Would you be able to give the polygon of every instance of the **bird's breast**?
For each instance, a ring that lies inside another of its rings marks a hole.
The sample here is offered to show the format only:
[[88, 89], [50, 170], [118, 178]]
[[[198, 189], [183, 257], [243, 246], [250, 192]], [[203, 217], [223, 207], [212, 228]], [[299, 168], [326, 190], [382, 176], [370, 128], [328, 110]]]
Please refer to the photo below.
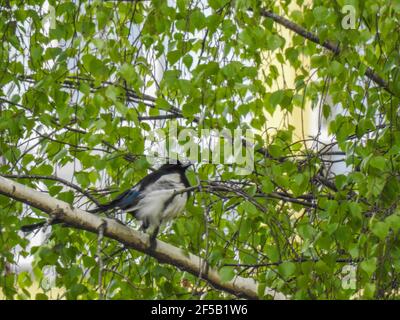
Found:
[[186, 204], [187, 198], [187, 193], [182, 193], [176, 194], [175, 190], [180, 190], [185, 188], [182, 186], [177, 187], [179, 188], [172, 189], [154, 190], [146, 192], [136, 205], [128, 211], [135, 211], [135, 217], [141, 220], [149, 218], [152, 220], [166, 221], [171, 219], [177, 216], [181, 212], [182, 212]]

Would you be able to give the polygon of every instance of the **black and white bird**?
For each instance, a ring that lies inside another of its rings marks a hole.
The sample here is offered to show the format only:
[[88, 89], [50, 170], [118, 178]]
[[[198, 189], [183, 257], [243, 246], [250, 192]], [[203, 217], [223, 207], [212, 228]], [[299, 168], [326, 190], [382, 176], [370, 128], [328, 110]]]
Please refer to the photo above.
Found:
[[[145, 177], [130, 189], [124, 192], [108, 203], [87, 211], [93, 213], [99, 213], [108, 211], [114, 209], [118, 209], [133, 215], [137, 219], [142, 221], [141, 229], [145, 231], [154, 239], [158, 232], [161, 225], [171, 220], [180, 214], [184, 209], [190, 193], [187, 189], [191, 186], [185, 174], [186, 170], [191, 164], [183, 164], [178, 161], [176, 164], [164, 164], [157, 170], [151, 173]], [[25, 232], [29, 232], [46, 225], [46, 220], [35, 224], [23, 226], [21, 230]], [[56, 220], [49, 224], [62, 223]]]

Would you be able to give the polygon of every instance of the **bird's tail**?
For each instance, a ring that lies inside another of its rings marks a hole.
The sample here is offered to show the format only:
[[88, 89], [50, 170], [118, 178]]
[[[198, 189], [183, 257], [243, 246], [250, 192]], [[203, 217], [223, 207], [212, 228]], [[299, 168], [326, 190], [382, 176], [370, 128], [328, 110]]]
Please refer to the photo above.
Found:
[[[47, 222], [46, 220], [42, 220], [44, 221], [40, 221], [40, 222], [28, 225], [25, 225], [20, 228], [20, 230], [26, 233], [28, 233], [40, 228], [44, 226]], [[62, 223], [62, 221], [58, 219], [54, 219], [48, 224], [51, 225]]]
[[[89, 210], [87, 210], [87, 212], [92, 213], [101, 213], [107, 211], [116, 207], [119, 203], [119, 199], [116, 199], [105, 205], [101, 205], [93, 209]], [[25, 225], [21, 227], [21, 231], [26, 232], [26, 233], [31, 232], [42, 227], [46, 224], [46, 220], [34, 224], [26, 225]], [[56, 219], [49, 224], [50, 225], [61, 223], [61, 221]]]
[[[87, 210], [87, 212], [94, 213], [101, 213], [117, 207], [121, 207], [121, 206], [124, 202], [125, 197], [130, 194], [131, 190], [127, 190], [118, 196], [110, 202], [106, 204], [98, 206], [99, 207], [89, 210]], [[136, 196], [136, 193], [134, 193], [134, 196]]]
[[112, 202], [108, 203], [110, 204], [101, 205], [93, 209], [87, 210], [87, 212], [92, 213], [101, 213], [109, 210], [114, 208], [115, 206], [116, 205]]
[[25, 233], [34, 231], [35, 230], [44, 226], [46, 222], [47, 221], [42, 221], [34, 224], [26, 225], [25, 225], [21, 227], [21, 231], [25, 232]]

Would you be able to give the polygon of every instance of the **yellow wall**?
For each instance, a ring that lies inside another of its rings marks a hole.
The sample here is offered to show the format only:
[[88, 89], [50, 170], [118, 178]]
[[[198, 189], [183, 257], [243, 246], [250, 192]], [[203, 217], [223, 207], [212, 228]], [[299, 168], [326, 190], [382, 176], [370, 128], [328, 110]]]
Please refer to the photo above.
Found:
[[[65, 299], [64, 295], [65, 291], [64, 289], [56, 288], [52, 288], [46, 292], [41, 288], [37, 282], [35, 282], [29, 287], [24, 288], [29, 292], [30, 296], [30, 297], [25, 294], [22, 289], [17, 289], [17, 296], [14, 296], [14, 299], [24, 299], [22, 300], [29, 299], [35, 299], [37, 294], [43, 293], [47, 296], [49, 300], [52, 300]], [[0, 300], [5, 300], [6, 298], [1, 289], [0, 291]]]
[[[272, 117], [266, 110], [265, 115], [267, 119], [267, 122], [265, 126], [265, 130], [272, 127], [281, 129], [286, 127], [289, 124], [295, 127], [294, 135], [296, 140], [306, 139], [311, 133], [311, 123], [312, 115], [310, 103], [306, 103], [303, 110], [297, 106], [293, 108], [292, 114], [284, 110], [282, 111], [279, 106]], [[267, 89], [271, 92], [281, 89], [294, 89], [295, 85], [294, 81], [297, 75], [294, 68], [288, 61], [284, 64], [281, 64], [276, 57], [276, 53], [273, 53], [271, 58], [271, 53], [265, 60], [265, 65], [263, 70], [268, 76], [269, 69], [269, 65], [272, 64], [276, 66], [279, 72], [278, 79], [274, 81], [272, 87]], [[293, 35], [293, 32], [281, 26], [276, 25], [279, 31], [279, 33], [285, 40], [285, 49], [291, 46], [291, 39]], [[302, 60], [302, 64], [307, 68], [309, 65], [309, 59], [299, 55], [299, 59]], [[299, 9], [296, 4], [293, 3], [288, 7], [292, 10]], [[273, 134], [273, 130], [268, 132]]]

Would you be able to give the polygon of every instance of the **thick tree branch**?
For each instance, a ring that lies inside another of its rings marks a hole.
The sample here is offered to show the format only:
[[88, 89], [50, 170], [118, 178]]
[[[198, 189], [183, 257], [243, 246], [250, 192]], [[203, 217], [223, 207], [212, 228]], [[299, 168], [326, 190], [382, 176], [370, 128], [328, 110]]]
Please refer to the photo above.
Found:
[[21, 179], [37, 180], [35, 179], [43, 180], [48, 180], [57, 181], [75, 190], [84, 195], [98, 206], [100, 205], [96, 198], [93, 197], [89, 192], [84, 190], [78, 186], [62, 178], [55, 176], [38, 175], [16, 174], [2, 174], [1, 176], [6, 177], [4, 178]]
[[[242, 298], [253, 299], [258, 299], [258, 283], [252, 279], [236, 276], [233, 280], [226, 282], [222, 282], [217, 270], [212, 268], [205, 264], [201, 258], [192, 254], [186, 254], [180, 249], [164, 242], [157, 240], [155, 248], [151, 249], [148, 235], [137, 231], [123, 225], [114, 220], [94, 215], [79, 209], [71, 207], [69, 204], [32, 189], [26, 186], [0, 176], [0, 193], [16, 200], [23, 202], [41, 210], [73, 227], [86, 230], [90, 232], [97, 233], [100, 226], [105, 222], [104, 235], [121, 243], [128, 247], [152, 256], [160, 262], [173, 265], [196, 276], [201, 273], [203, 279], [216, 288], [237, 296]], [[285, 295], [267, 287], [265, 293], [273, 296], [274, 299], [286, 299]]]
[[[337, 55], [341, 53], [338, 45], [336, 45], [329, 41], [322, 42], [319, 37], [311, 32], [291, 21], [283, 17], [263, 8], [260, 9], [260, 14], [265, 17], [269, 18], [288, 29], [309, 40], [315, 43], [320, 45], [330, 51]], [[365, 73], [365, 75], [379, 86], [394, 96], [397, 96], [390, 88], [388, 83], [383, 79], [369, 67], [368, 67]]]

